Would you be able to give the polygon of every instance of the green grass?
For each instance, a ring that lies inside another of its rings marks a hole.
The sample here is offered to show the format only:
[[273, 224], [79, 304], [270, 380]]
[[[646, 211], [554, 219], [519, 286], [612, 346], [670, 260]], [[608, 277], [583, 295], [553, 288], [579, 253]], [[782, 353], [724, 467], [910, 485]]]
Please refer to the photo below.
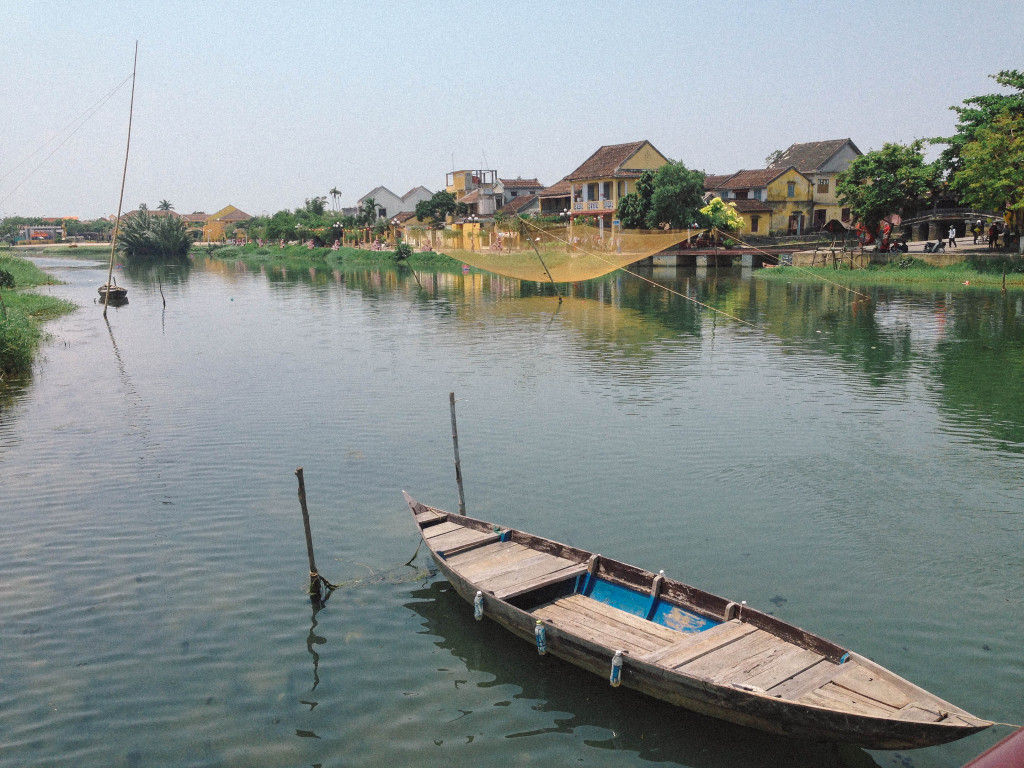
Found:
[[943, 267], [933, 266], [907, 255], [899, 261], [883, 265], [872, 265], [865, 269], [843, 269], [835, 270], [830, 267], [786, 267], [775, 269], [757, 270], [756, 275], [761, 279], [790, 282], [816, 282], [823, 278], [837, 283], [870, 286], [907, 285], [923, 288], [960, 286], [1001, 288], [1003, 284], [1003, 273], [1005, 268], [1005, 283], [1008, 290], [1024, 290], [1024, 260], [1017, 258], [967, 260], [961, 263]]
[[73, 303], [52, 297], [24, 291], [25, 288], [59, 282], [27, 260], [0, 254], [0, 268], [10, 273], [15, 279], [15, 290], [4, 290], [2, 295], [6, 316], [0, 310], [0, 380], [7, 376], [23, 374], [30, 369], [40, 343], [44, 336], [41, 323], [76, 309]]

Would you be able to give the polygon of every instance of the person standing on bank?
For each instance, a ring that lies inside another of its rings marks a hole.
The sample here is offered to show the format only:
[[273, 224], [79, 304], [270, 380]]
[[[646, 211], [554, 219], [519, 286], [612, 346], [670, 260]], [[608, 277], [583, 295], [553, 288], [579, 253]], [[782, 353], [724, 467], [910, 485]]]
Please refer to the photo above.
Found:
[[956, 248], [956, 230], [955, 225], [950, 225], [948, 233], [948, 243], [949, 247]]

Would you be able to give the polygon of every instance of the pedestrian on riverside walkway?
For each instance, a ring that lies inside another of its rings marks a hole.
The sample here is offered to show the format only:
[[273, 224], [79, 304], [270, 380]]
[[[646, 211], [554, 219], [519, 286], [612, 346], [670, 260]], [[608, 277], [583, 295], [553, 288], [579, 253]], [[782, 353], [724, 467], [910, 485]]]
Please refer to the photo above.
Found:
[[956, 230], [955, 225], [950, 225], [948, 233], [948, 243], [949, 247], [956, 248]]
[[995, 223], [992, 223], [988, 231], [988, 249], [990, 250], [994, 249], [997, 240], [998, 232], [997, 228]]

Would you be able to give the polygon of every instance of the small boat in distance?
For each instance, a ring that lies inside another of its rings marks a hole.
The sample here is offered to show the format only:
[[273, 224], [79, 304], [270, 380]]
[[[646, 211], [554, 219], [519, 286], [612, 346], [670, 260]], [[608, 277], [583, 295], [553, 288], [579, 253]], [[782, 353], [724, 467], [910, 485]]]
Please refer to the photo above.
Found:
[[487, 617], [521, 638], [536, 643], [540, 654], [550, 654], [627, 687], [696, 712], [760, 730], [806, 740], [847, 742], [871, 749], [907, 749], [937, 745], [977, 733], [993, 724], [945, 701], [862, 656], [772, 616], [658, 574], [541, 537], [423, 505], [403, 492], [424, 542], [441, 572], [463, 598], [473, 605], [476, 618]]
[[100, 299], [110, 304], [117, 305], [127, 303], [127, 289], [114, 283], [110, 284], [104, 284], [98, 288]]

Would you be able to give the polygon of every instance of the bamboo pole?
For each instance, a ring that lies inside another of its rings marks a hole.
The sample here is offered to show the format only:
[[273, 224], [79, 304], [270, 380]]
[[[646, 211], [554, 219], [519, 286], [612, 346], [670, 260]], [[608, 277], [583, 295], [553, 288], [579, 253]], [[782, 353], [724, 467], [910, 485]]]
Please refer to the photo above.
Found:
[[310, 577], [309, 596], [320, 599], [324, 585], [330, 588], [334, 586], [321, 577], [315, 563], [311, 531], [304, 483], [303, 468], [299, 467], [294, 471], [298, 479], [298, 496], [301, 508], [304, 526], [309, 564]]
[[452, 435], [454, 450], [454, 458], [456, 477], [459, 493], [459, 513], [464, 516], [466, 512], [462, 475], [458, 444], [455, 403], [455, 395], [452, 391], [450, 394], [450, 407], [451, 415]]
[[118, 209], [112, 240], [108, 271], [107, 290], [104, 295], [104, 303], [103, 316], [106, 318], [110, 292], [115, 251], [121, 216], [130, 145], [134, 98], [134, 94], [137, 66], [138, 43], [136, 40], [133, 66], [132, 85], [127, 140]]

